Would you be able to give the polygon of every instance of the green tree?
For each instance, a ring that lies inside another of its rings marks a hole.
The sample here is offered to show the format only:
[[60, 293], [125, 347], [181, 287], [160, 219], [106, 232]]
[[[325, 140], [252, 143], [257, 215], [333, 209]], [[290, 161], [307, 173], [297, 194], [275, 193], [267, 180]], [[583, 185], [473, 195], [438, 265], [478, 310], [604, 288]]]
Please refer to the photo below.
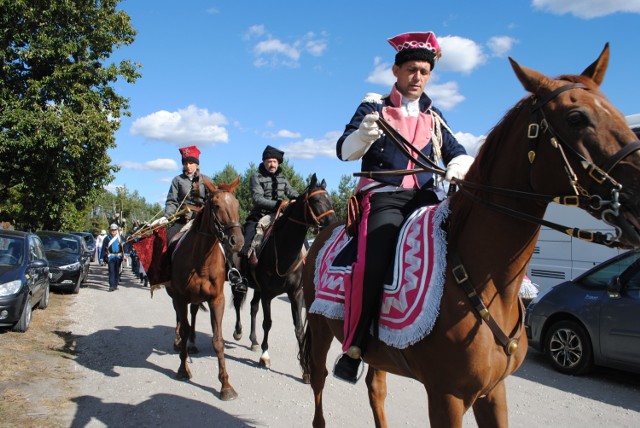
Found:
[[106, 150], [115, 147], [115, 134], [121, 115], [128, 115], [128, 100], [118, 95], [114, 87], [120, 78], [131, 84], [139, 77], [138, 66], [127, 59], [116, 63], [108, 60], [115, 49], [132, 43], [136, 34], [126, 13], [116, 10], [119, 0], [86, 1], [51, 0], [42, 2], [23, 0], [0, 0], [0, 127], [0, 220], [13, 222], [20, 229], [62, 229], [77, 226], [80, 218], [87, 215], [104, 186], [113, 180], [117, 167], [112, 165]]
[[330, 195], [333, 207], [339, 220], [342, 221], [346, 221], [347, 215], [347, 207], [349, 198], [355, 194], [357, 179], [349, 175], [341, 175], [340, 182], [337, 191], [331, 191]]

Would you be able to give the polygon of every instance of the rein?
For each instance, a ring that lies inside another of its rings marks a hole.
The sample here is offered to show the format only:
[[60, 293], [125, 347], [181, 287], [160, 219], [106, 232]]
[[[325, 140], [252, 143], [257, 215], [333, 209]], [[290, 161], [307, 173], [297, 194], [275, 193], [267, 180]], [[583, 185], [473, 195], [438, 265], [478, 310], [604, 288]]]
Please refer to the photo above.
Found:
[[[227, 244], [228, 238], [227, 232], [232, 229], [237, 228], [243, 228], [239, 222], [232, 222], [228, 224], [224, 225], [219, 219], [214, 210], [211, 203], [211, 198], [209, 198], [204, 208], [209, 213], [212, 218], [212, 222], [205, 222], [209, 226], [209, 230], [213, 233], [208, 233], [198, 229], [198, 233], [207, 236], [214, 236], [221, 242]], [[217, 190], [215, 193], [224, 192], [221, 190]]]

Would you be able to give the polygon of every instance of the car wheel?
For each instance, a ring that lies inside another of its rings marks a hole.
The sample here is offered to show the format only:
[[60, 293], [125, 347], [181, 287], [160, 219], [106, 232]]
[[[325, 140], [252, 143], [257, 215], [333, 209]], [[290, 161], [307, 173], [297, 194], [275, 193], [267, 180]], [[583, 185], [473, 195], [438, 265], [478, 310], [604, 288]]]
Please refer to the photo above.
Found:
[[20, 319], [13, 327], [12, 330], [16, 332], [21, 332], [23, 333], [27, 331], [30, 325], [32, 314], [32, 308], [30, 300], [30, 296], [26, 296], [25, 302]]
[[82, 272], [80, 272], [77, 282], [73, 290], [72, 289], [72, 294], [78, 294], [81, 286], [82, 280]]
[[545, 352], [554, 369], [565, 374], [576, 375], [588, 372], [593, 366], [593, 359], [592, 346], [588, 335], [583, 327], [575, 321], [565, 320], [553, 324], [547, 333], [545, 341]]
[[49, 304], [50, 294], [50, 286], [51, 285], [47, 284], [44, 292], [39, 302], [38, 307], [39, 309], [43, 309], [47, 308]]

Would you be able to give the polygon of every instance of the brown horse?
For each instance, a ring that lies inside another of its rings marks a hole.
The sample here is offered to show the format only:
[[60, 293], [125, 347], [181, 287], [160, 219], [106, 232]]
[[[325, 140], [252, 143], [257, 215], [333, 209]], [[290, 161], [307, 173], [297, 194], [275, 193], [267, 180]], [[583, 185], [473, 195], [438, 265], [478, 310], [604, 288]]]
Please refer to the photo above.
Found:
[[[256, 316], [261, 302], [264, 314], [263, 327], [264, 336], [261, 347], [262, 353], [259, 362], [260, 366], [270, 367], [271, 361], [268, 352], [268, 337], [272, 325], [271, 312], [271, 300], [279, 295], [286, 293], [290, 301], [295, 333], [298, 343], [301, 344], [303, 336], [302, 310], [303, 306], [302, 285], [302, 270], [306, 254], [305, 241], [309, 228], [319, 229], [337, 221], [326, 186], [325, 180], [318, 182], [316, 174], [313, 174], [309, 185], [296, 201], [291, 203], [274, 222], [271, 232], [262, 245], [257, 266], [249, 269], [249, 284], [255, 291], [250, 304], [251, 322], [250, 340], [252, 350], [257, 350], [259, 346], [256, 337]], [[236, 312], [236, 321], [233, 339], [240, 340], [242, 336], [242, 326], [240, 318], [240, 310], [247, 293], [234, 290], [234, 305]]]
[[[620, 247], [640, 246], [640, 210], [640, 143], [627, 125], [624, 117], [599, 90], [610, 58], [607, 44], [599, 58], [580, 75], [566, 75], [553, 79], [510, 60], [516, 75], [530, 95], [521, 100], [491, 131], [460, 188], [449, 200], [450, 208], [447, 242], [447, 269], [439, 316], [431, 333], [418, 342], [404, 349], [393, 348], [372, 337], [364, 360], [369, 364], [366, 381], [376, 426], [387, 426], [384, 410], [387, 372], [415, 379], [424, 384], [427, 393], [430, 425], [441, 427], [461, 427], [464, 413], [471, 407], [479, 427], [508, 426], [505, 378], [521, 366], [527, 351], [527, 338], [523, 328], [523, 310], [517, 294], [538, 236], [541, 221], [552, 195], [568, 195], [559, 202], [576, 205], [620, 228], [615, 240]], [[309, 313], [301, 357], [302, 369], [309, 374], [315, 402], [314, 427], [325, 427], [322, 405], [322, 394], [327, 374], [326, 359], [333, 338], [343, 339], [343, 322]], [[308, 309], [314, 300], [314, 268], [318, 252], [331, 233], [330, 227], [318, 236], [309, 252], [304, 273], [304, 295]]]
[[240, 251], [244, 241], [241, 225], [239, 221], [239, 203], [233, 194], [240, 182], [239, 176], [233, 183], [215, 185], [208, 180], [204, 182], [209, 196], [202, 210], [195, 219], [192, 226], [180, 242], [173, 255], [171, 283], [165, 287], [172, 299], [177, 318], [180, 337], [180, 357], [181, 363], [176, 377], [189, 380], [192, 376], [187, 363], [188, 352], [187, 339], [190, 333], [188, 318], [188, 305], [196, 306], [207, 301], [209, 307], [213, 334], [212, 343], [218, 359], [218, 378], [221, 383], [220, 397], [223, 401], [237, 398], [237, 393], [229, 382], [224, 355], [224, 341], [222, 331], [222, 324], [225, 302], [224, 287], [226, 279], [226, 270], [224, 245], [232, 251]]

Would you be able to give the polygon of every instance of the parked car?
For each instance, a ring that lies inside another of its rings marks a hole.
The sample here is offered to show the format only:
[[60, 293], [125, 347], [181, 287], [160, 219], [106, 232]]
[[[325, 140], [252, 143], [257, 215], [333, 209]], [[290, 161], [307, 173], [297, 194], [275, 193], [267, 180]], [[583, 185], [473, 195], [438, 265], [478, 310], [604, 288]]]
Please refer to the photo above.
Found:
[[37, 306], [41, 309], [45, 309], [49, 303], [50, 283], [48, 262], [40, 238], [34, 233], [4, 230], [0, 230], [0, 327], [12, 327], [13, 331], [24, 332], [30, 327], [33, 306]]
[[640, 373], [640, 252], [632, 250], [612, 258], [598, 265], [571, 281], [566, 281], [540, 293], [527, 307], [525, 318], [525, 326], [530, 345], [534, 348], [545, 353], [552, 366], [558, 371], [567, 374], [580, 374], [588, 372], [594, 365], [610, 367]]
[[90, 253], [90, 261], [95, 263], [96, 251], [96, 240], [92, 233], [88, 232], [81, 232], [73, 231], [72, 234], [82, 237], [85, 241], [87, 249]]
[[85, 281], [88, 276], [90, 257], [84, 239], [76, 235], [68, 233], [49, 231], [40, 231], [36, 234], [41, 238], [47, 258], [49, 262], [49, 268], [51, 275], [51, 286], [58, 289], [62, 289], [77, 294], [81, 285]]

